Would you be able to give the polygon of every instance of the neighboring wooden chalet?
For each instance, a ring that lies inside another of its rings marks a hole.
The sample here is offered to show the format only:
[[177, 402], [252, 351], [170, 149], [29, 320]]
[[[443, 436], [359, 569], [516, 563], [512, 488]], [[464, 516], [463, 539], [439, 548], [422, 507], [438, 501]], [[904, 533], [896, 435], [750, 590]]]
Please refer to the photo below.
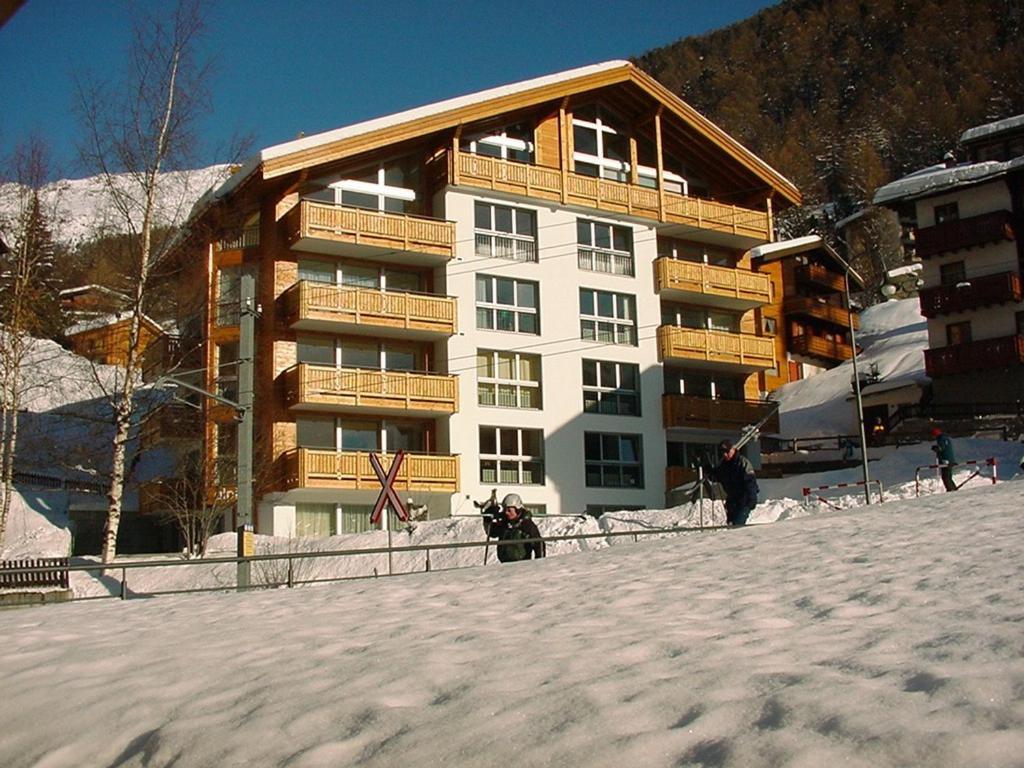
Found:
[[[125, 365], [127, 361], [131, 316], [124, 314], [110, 314], [81, 319], [65, 331], [65, 336], [70, 344], [72, 351], [97, 363], [115, 365]], [[158, 323], [143, 315], [140, 332], [139, 343], [140, 354], [163, 333]]]

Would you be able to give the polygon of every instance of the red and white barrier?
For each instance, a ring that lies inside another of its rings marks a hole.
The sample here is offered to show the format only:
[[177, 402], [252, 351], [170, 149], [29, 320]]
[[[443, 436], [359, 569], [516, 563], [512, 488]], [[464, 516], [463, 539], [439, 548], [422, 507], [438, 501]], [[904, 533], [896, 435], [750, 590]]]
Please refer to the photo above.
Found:
[[[823, 502], [835, 508], [828, 500], [815, 493], [817, 491], [824, 491], [845, 488], [865, 487], [865, 481], [858, 481], [854, 482], [846, 482], [829, 485], [825, 485], [813, 487], [803, 487], [804, 504], [809, 507], [812, 495], [819, 501]], [[875, 485], [878, 489], [879, 502], [884, 502], [884, 495], [882, 483], [878, 480], [867, 480], [868, 493], [870, 496], [870, 486]]]
[[[978, 468], [972, 476], [958, 486], [959, 488], [975, 476], [981, 475], [982, 469], [987, 466], [991, 468], [991, 482], [993, 485], [997, 483], [997, 459], [992, 457], [982, 460], [973, 460], [961, 462], [955, 462], [952, 466], [977, 466]], [[915, 495], [920, 496], [920, 474], [922, 469], [933, 469], [940, 470], [947, 465], [939, 462], [939, 464], [922, 465], [916, 468], [915, 473]]]

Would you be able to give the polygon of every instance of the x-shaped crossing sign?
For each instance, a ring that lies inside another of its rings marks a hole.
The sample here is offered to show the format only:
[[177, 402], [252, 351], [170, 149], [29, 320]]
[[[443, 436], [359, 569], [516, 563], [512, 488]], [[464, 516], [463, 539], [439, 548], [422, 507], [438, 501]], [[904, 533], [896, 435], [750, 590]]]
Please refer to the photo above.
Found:
[[376, 525], [380, 520], [383, 509], [389, 502], [401, 521], [407, 521], [409, 516], [405, 506], [395, 490], [393, 484], [404, 458], [403, 450], [398, 450], [386, 475], [376, 453], [370, 452], [369, 457], [370, 463], [382, 486], [382, 490], [377, 500], [370, 518], [372, 524]]

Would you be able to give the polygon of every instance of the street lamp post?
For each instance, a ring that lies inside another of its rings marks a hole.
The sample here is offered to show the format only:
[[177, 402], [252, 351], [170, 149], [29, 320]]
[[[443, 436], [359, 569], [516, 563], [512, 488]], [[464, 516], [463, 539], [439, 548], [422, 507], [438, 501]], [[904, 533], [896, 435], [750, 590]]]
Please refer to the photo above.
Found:
[[849, 279], [852, 267], [843, 260], [844, 268], [844, 287], [848, 313], [850, 332], [854, 386], [858, 426], [860, 435], [862, 471], [865, 495], [867, 504], [871, 505], [871, 498], [869, 484], [869, 472], [861, 388], [858, 367], [858, 357]]

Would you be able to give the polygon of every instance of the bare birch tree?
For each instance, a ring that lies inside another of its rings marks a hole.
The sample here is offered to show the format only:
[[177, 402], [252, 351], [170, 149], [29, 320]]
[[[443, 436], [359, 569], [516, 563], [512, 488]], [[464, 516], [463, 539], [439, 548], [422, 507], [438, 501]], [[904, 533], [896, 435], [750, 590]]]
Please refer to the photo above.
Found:
[[27, 385], [24, 370], [35, 337], [49, 334], [60, 329], [58, 291], [54, 281], [56, 250], [40, 196], [48, 171], [47, 150], [40, 140], [33, 138], [17, 148], [11, 161], [13, 184], [6, 187], [18, 198], [12, 202], [13, 217], [2, 226], [10, 240], [0, 254], [0, 550], [3, 544], [13, 495], [14, 465], [18, 447], [19, 417]]
[[115, 559], [126, 477], [126, 451], [135, 408], [134, 401], [142, 367], [141, 328], [144, 311], [148, 303], [153, 266], [160, 261], [171, 242], [154, 239], [154, 231], [161, 222], [160, 197], [163, 172], [188, 168], [189, 152], [193, 147], [196, 123], [207, 107], [207, 65], [200, 63], [197, 47], [204, 29], [203, 0], [179, 0], [166, 17], [147, 16], [137, 19], [130, 57], [131, 77], [115, 91], [99, 86], [79, 87], [79, 108], [85, 128], [85, 140], [81, 148], [84, 161], [97, 172], [110, 203], [131, 244], [129, 284], [131, 297], [127, 355], [112, 398], [114, 430], [107, 515], [102, 551], [103, 562]]

